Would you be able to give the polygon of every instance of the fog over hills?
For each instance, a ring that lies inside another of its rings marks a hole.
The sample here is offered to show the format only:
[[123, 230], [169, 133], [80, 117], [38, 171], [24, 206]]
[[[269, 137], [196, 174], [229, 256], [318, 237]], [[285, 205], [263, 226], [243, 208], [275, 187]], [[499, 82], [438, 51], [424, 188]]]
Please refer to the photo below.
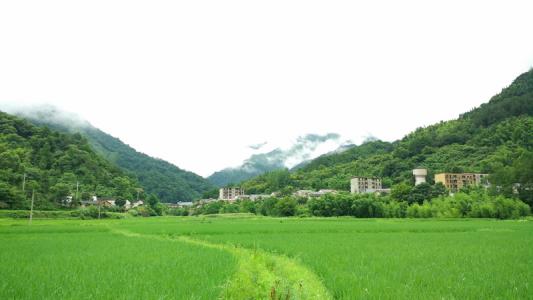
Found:
[[355, 144], [350, 140], [343, 139], [340, 134], [334, 133], [302, 135], [284, 145], [267, 141], [247, 146], [254, 153], [240, 165], [235, 167], [229, 167], [214, 173], [205, 180], [196, 174], [181, 169], [163, 160], [151, 157], [134, 149], [120, 140], [94, 127], [87, 121], [75, 113], [67, 112], [48, 104], [25, 106], [4, 104], [1, 109], [8, 112], [25, 118], [38, 125], [44, 125], [56, 130], [72, 133], [80, 133], [88, 139], [92, 147], [100, 154], [123, 169], [136, 175], [147, 192], [156, 193], [164, 201], [188, 200], [200, 197], [202, 193], [215, 186], [222, 186], [233, 183], [238, 183], [269, 171], [286, 168], [295, 169], [305, 166], [311, 160], [325, 154], [344, 151]]
[[291, 144], [286, 147], [271, 146], [266, 142], [248, 146], [252, 149], [257, 151], [258, 153], [253, 154], [239, 166], [235, 167], [230, 167], [214, 173], [207, 179], [215, 185], [222, 186], [233, 183], [237, 183], [272, 170], [287, 168], [289, 169], [301, 167], [307, 162], [321, 155], [335, 151], [341, 151], [346, 149], [353, 145], [352, 141], [342, 139], [340, 135], [336, 133], [329, 133], [324, 135], [316, 134], [309, 134], [300, 136]]
[[86, 138], [97, 153], [124, 170], [138, 178], [145, 192], [155, 194], [162, 200], [166, 202], [172, 202], [190, 200], [200, 198], [202, 193], [213, 187], [207, 180], [196, 174], [182, 169], [168, 162], [137, 151], [117, 138], [110, 135], [93, 126], [88, 122], [74, 113], [67, 112], [50, 105], [37, 105], [27, 106], [3, 105], [1, 109], [29, 120], [36, 125], [46, 126], [59, 131], [74, 133], [79, 133]]

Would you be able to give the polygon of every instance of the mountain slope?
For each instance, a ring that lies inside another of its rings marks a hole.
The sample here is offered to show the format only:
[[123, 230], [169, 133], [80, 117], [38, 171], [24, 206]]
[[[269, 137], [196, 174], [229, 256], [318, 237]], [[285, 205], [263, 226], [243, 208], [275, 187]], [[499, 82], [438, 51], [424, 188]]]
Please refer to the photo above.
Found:
[[[0, 112], [0, 208], [27, 208], [30, 191], [35, 190], [37, 202], [36, 208], [48, 208], [58, 206], [69, 196], [74, 196], [78, 184], [79, 197], [73, 200], [87, 200], [94, 196], [132, 199], [139, 185], [136, 179], [130, 177], [118, 168], [95, 153], [85, 138], [78, 134], [66, 134], [51, 130], [45, 127], [38, 127], [20, 118]], [[23, 185], [26, 193], [22, 192]]]
[[[329, 188], [349, 191], [349, 179], [354, 176], [378, 176], [383, 178], [384, 185], [389, 187], [395, 184], [412, 181], [411, 170], [419, 165], [430, 169], [428, 179], [432, 182], [434, 172], [475, 172], [492, 173], [533, 151], [533, 70], [521, 75], [508, 87], [485, 104], [462, 115], [457, 119], [418, 129], [398, 141], [391, 143], [379, 141], [372, 141], [349, 149], [341, 153], [322, 156], [312, 161], [302, 168], [291, 173], [289, 177], [285, 174], [275, 173], [284, 178], [284, 188], [288, 190]], [[279, 188], [278, 179], [270, 173], [250, 180], [242, 184], [245, 189], [252, 193], [271, 192]]]
[[199, 198], [203, 192], [207, 191], [213, 187], [207, 180], [200, 176], [191, 172], [183, 170], [163, 160], [151, 157], [134, 149], [120, 140], [94, 127], [86, 121], [81, 121], [76, 117], [60, 111], [53, 107], [48, 106], [32, 109], [17, 110], [18, 115], [22, 116], [39, 125], [44, 125], [65, 132], [78, 132], [88, 139], [92, 147], [109, 161], [117, 165], [137, 178], [145, 192], [156, 194], [163, 202], [187, 201]]

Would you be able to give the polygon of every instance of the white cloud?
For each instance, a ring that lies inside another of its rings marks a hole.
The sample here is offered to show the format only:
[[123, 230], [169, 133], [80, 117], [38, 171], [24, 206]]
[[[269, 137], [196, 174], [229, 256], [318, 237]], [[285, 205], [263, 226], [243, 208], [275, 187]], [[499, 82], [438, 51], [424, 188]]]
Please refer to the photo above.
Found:
[[533, 39], [529, 38], [533, 25], [531, 1], [329, 1], [89, 1], [21, 1], [0, 2], [0, 102], [51, 103], [81, 115], [98, 127], [122, 139], [138, 149], [204, 175], [228, 166], [237, 165], [252, 152], [247, 145], [265, 141], [274, 147], [302, 134], [336, 132], [357, 142], [369, 132], [382, 139], [393, 140], [420, 126], [451, 118], [484, 102], [533, 65]]

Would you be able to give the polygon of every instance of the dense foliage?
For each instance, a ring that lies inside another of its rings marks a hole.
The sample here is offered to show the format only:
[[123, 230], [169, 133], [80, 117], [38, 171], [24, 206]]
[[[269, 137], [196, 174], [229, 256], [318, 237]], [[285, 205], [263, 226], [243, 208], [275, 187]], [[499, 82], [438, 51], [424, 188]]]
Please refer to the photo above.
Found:
[[428, 181], [433, 184], [434, 173], [443, 172], [477, 172], [494, 174], [490, 180], [509, 197], [518, 195], [510, 192], [514, 187], [519, 190], [518, 197], [532, 205], [533, 175], [531, 170], [533, 151], [533, 71], [529, 71], [519, 77], [507, 88], [489, 102], [463, 115], [457, 119], [418, 129], [397, 142], [370, 141], [342, 152], [319, 157], [297, 171], [291, 172], [283, 170], [267, 173], [242, 183], [248, 193], [267, 193], [285, 190], [286, 194], [299, 189], [335, 189], [348, 192], [351, 176], [374, 176], [382, 178], [384, 187], [393, 187], [399, 184], [413, 185], [412, 169], [422, 165], [429, 170]]
[[[81, 200], [89, 200], [93, 196], [132, 199], [136, 193], [136, 189], [139, 185], [136, 179], [129, 176], [94, 152], [85, 138], [78, 134], [63, 134], [44, 127], [37, 127], [24, 120], [0, 112], [0, 208], [28, 208], [32, 191], [35, 192], [35, 207], [47, 209], [65, 205], [74, 206]], [[78, 183], [78, 192], [76, 198], [76, 188]], [[69, 197], [73, 197], [71, 202], [67, 201]]]
[[[222, 201], [211, 202], [193, 209], [191, 213], [195, 215], [202, 214], [237, 213], [252, 213], [260, 215], [281, 217], [294, 216], [308, 216], [327, 217], [350, 216], [361, 218], [428, 218], [432, 217], [441, 218], [487, 218], [514, 219], [530, 215], [531, 211], [530, 207], [519, 200], [505, 197], [501, 195], [494, 195], [482, 190], [474, 190], [469, 192], [462, 192], [452, 196], [441, 195], [419, 202], [413, 201], [399, 200], [392, 197], [369, 194], [358, 195], [345, 193], [337, 194], [329, 194], [316, 198], [309, 199], [288, 196], [279, 198], [269, 198], [254, 202], [248, 200], [232, 202]], [[179, 215], [186, 215], [181, 208]]]
[[38, 125], [44, 125], [63, 132], [78, 133], [87, 138], [91, 146], [106, 159], [137, 178], [146, 193], [155, 194], [164, 202], [188, 201], [202, 197], [202, 193], [213, 187], [206, 179], [194, 173], [183, 170], [166, 161], [151, 157], [134, 149], [120, 140], [92, 126], [86, 122], [81, 122], [74, 117], [64, 116], [67, 114], [54, 108], [46, 107], [36, 112], [20, 112], [21, 115]]
[[[33, 219], [121, 219], [125, 217], [125, 214], [117, 212], [113, 212], [106, 209], [97, 210], [99, 209], [95, 206], [91, 206], [89, 207], [81, 207], [77, 209], [73, 210], [42, 211], [36, 210], [33, 211], [32, 214]], [[29, 219], [30, 215], [30, 211], [26, 210], [0, 210], [0, 218], [25, 219]]]

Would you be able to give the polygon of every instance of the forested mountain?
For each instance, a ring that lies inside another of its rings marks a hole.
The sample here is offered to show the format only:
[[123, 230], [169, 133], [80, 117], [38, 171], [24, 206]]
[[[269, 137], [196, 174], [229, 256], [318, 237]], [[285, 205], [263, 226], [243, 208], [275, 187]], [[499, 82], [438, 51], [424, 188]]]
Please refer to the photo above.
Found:
[[[321, 156], [295, 172], [280, 170], [257, 177], [242, 184], [249, 193], [273, 192], [279, 190], [291, 191], [297, 189], [329, 189], [348, 190], [350, 178], [354, 176], [381, 176], [386, 187], [402, 183], [412, 183], [412, 169], [421, 165], [429, 170], [428, 180], [432, 181], [434, 173], [443, 172], [473, 172], [494, 173], [492, 181], [504, 181], [520, 183], [525, 193], [528, 186], [533, 187], [531, 180], [533, 141], [533, 70], [521, 75], [508, 87], [485, 104], [462, 115], [457, 119], [418, 129], [398, 141], [391, 143], [380, 141], [372, 141], [336, 154]], [[497, 177], [498, 173], [507, 175]]]
[[125, 171], [137, 178], [146, 193], [157, 195], [163, 202], [188, 201], [201, 197], [202, 193], [209, 190], [213, 187], [206, 179], [194, 173], [183, 170], [174, 165], [163, 160], [151, 157], [134, 149], [120, 140], [94, 127], [86, 121], [81, 121], [76, 116], [72, 116], [53, 107], [48, 106], [31, 109], [17, 110], [16, 114], [25, 118], [38, 125], [44, 125], [63, 132], [78, 133], [87, 138], [90, 144], [95, 150], [109, 161], [115, 164]]
[[[27, 208], [31, 193], [35, 190], [36, 208], [51, 208], [66, 204], [67, 197], [74, 196], [73, 202], [81, 200], [89, 200], [93, 195], [125, 199], [133, 199], [139, 184], [136, 179], [127, 175], [121, 170], [95, 153], [85, 138], [78, 134], [63, 134], [45, 127], [39, 127], [17, 117], [0, 112], [0, 208]], [[76, 188], [78, 184], [78, 197], [76, 197]]]

